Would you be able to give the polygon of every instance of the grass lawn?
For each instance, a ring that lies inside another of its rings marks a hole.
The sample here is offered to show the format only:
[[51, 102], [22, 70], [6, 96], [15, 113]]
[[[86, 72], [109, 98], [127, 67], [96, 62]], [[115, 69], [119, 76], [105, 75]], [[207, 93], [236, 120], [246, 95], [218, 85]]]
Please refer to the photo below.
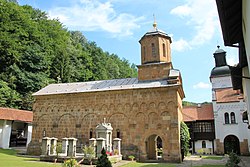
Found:
[[203, 165], [201, 166], [194, 166], [197, 167], [225, 167], [225, 165]]
[[61, 167], [61, 164], [57, 164], [42, 162], [39, 161], [39, 158], [32, 158], [20, 157], [16, 156], [16, 151], [12, 150], [4, 149], [0, 149], [0, 166], [3, 167], [59, 167], [59, 166]]
[[[160, 164], [162, 163], [157, 164], [151, 163], [141, 163], [134, 162], [127, 164], [120, 167], [175, 167], [179, 165], [173, 164], [168, 164], [164, 163]], [[203, 165], [201, 166], [193, 166], [196, 167], [225, 167], [225, 165]]]
[[217, 160], [221, 160], [225, 157], [221, 156], [202, 156], [202, 159], [210, 159]]
[[[120, 167], [175, 167], [179, 165], [173, 164], [168, 164], [164, 163], [160, 164], [162, 163], [157, 164], [151, 163], [141, 163], [134, 162], [127, 164]], [[223, 167], [226, 165], [203, 165], [201, 166], [193, 166], [196, 167]]]
[[177, 165], [173, 164], [159, 163], [145, 163], [131, 162], [131, 163], [121, 166], [122, 167], [174, 167]]

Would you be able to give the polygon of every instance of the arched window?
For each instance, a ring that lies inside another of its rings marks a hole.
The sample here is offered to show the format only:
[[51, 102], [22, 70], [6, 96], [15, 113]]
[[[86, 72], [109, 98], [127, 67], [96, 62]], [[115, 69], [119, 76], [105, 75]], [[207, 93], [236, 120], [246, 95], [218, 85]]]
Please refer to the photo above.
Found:
[[94, 130], [90, 129], [89, 136], [90, 139], [93, 138], [93, 131]]
[[206, 148], [206, 141], [202, 141], [202, 148]]
[[120, 138], [120, 130], [118, 129], [116, 130], [117, 134], [117, 138]]
[[236, 113], [232, 112], [230, 113], [231, 123], [234, 124], [236, 123], [235, 114]]
[[165, 43], [163, 43], [162, 47], [163, 45], [163, 56], [166, 57], [166, 50]]
[[152, 56], [156, 56], [156, 51], [155, 44], [153, 43], [151, 43], [152, 51]]
[[144, 62], [146, 58], [146, 48], [147, 47], [143, 46], [143, 58]]
[[229, 114], [227, 113], [224, 114], [225, 124], [229, 124]]

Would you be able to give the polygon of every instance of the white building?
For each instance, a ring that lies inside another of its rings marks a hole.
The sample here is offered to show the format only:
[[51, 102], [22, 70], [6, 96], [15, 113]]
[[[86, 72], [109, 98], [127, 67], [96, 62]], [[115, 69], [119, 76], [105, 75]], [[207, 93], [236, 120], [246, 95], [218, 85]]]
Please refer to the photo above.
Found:
[[214, 115], [215, 129], [215, 153], [220, 154], [224, 154], [229, 153], [233, 151], [239, 154], [246, 155], [250, 154], [249, 153], [250, 142], [249, 138], [250, 134], [248, 128], [248, 124], [243, 122], [242, 115], [246, 110], [247, 107], [242, 95], [239, 90], [233, 90], [230, 67], [226, 64], [226, 52], [218, 47], [214, 54], [215, 62], [216, 66], [212, 69], [210, 78], [212, 85], [212, 99]]
[[7, 148], [13, 147], [17, 147], [21, 146], [26, 148], [31, 140], [32, 130], [33, 112], [29, 111], [20, 110], [8, 108], [1, 108], [0, 106], [0, 148], [9, 149]]
[[184, 106], [182, 112], [183, 110], [183, 120], [186, 124], [188, 126], [191, 139], [190, 140], [190, 153], [195, 154], [199, 153], [198, 154], [202, 153], [207, 154], [214, 154], [214, 146], [215, 134], [214, 117], [212, 105], [213, 104], [210, 103], [206, 104], [202, 104], [190, 106]]
[[[224, 42], [225, 46], [230, 46], [239, 48], [239, 63], [237, 67], [233, 68], [233, 89], [239, 89], [239, 88], [243, 90], [243, 96], [245, 100], [248, 112], [244, 114], [250, 120], [250, 92], [250, 70], [249, 66], [250, 62], [250, 18], [249, 20], [250, 12], [250, 0], [239, 0], [235, 1], [231, 0], [216, 0], [221, 26]], [[250, 121], [248, 121], [249, 127], [250, 129]]]

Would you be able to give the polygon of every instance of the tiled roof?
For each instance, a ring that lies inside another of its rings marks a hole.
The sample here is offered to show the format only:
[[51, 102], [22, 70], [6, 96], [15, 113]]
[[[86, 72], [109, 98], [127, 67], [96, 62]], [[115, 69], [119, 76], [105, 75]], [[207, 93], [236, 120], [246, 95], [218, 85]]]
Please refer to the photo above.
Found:
[[12, 120], [26, 122], [32, 122], [33, 120], [33, 112], [24, 110], [21, 110], [9, 108], [4, 108], [0, 107], [0, 120]]
[[243, 96], [238, 93], [237, 90], [233, 90], [233, 88], [225, 88], [223, 89], [219, 89], [215, 90], [216, 102], [219, 103], [235, 102], [239, 102], [241, 98], [242, 100]]
[[116, 90], [133, 89], [144, 88], [165, 87], [177, 85], [180, 85], [177, 83], [178, 84], [172, 83], [170, 82], [173, 76], [174, 78], [178, 77], [176, 76], [178, 72], [179, 71], [175, 72], [177, 71], [173, 69], [171, 70], [170, 71], [169, 80], [165, 80], [145, 81], [140, 81], [139, 82], [137, 78], [129, 78], [119, 79], [107, 80], [95, 81], [83, 82], [69, 83], [51, 84], [33, 94], [34, 96], [43, 95], [60, 94], [73, 93], [92, 92], [101, 91]]
[[214, 120], [213, 109], [212, 104], [208, 103], [210, 104], [203, 104], [199, 106], [184, 106], [182, 112], [183, 110], [183, 120], [184, 122], [188, 122], [200, 120]]

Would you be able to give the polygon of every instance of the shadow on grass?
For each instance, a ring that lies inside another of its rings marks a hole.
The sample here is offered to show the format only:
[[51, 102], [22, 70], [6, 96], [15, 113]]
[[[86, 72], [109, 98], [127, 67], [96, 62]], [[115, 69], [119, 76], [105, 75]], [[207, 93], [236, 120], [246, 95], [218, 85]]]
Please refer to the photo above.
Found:
[[15, 156], [17, 152], [15, 150], [9, 149], [0, 149], [0, 154], [12, 155]]
[[22, 157], [24, 158], [23, 161], [30, 161], [33, 162], [31, 161], [36, 162], [40, 162], [40, 159], [36, 158], [30, 158]]

